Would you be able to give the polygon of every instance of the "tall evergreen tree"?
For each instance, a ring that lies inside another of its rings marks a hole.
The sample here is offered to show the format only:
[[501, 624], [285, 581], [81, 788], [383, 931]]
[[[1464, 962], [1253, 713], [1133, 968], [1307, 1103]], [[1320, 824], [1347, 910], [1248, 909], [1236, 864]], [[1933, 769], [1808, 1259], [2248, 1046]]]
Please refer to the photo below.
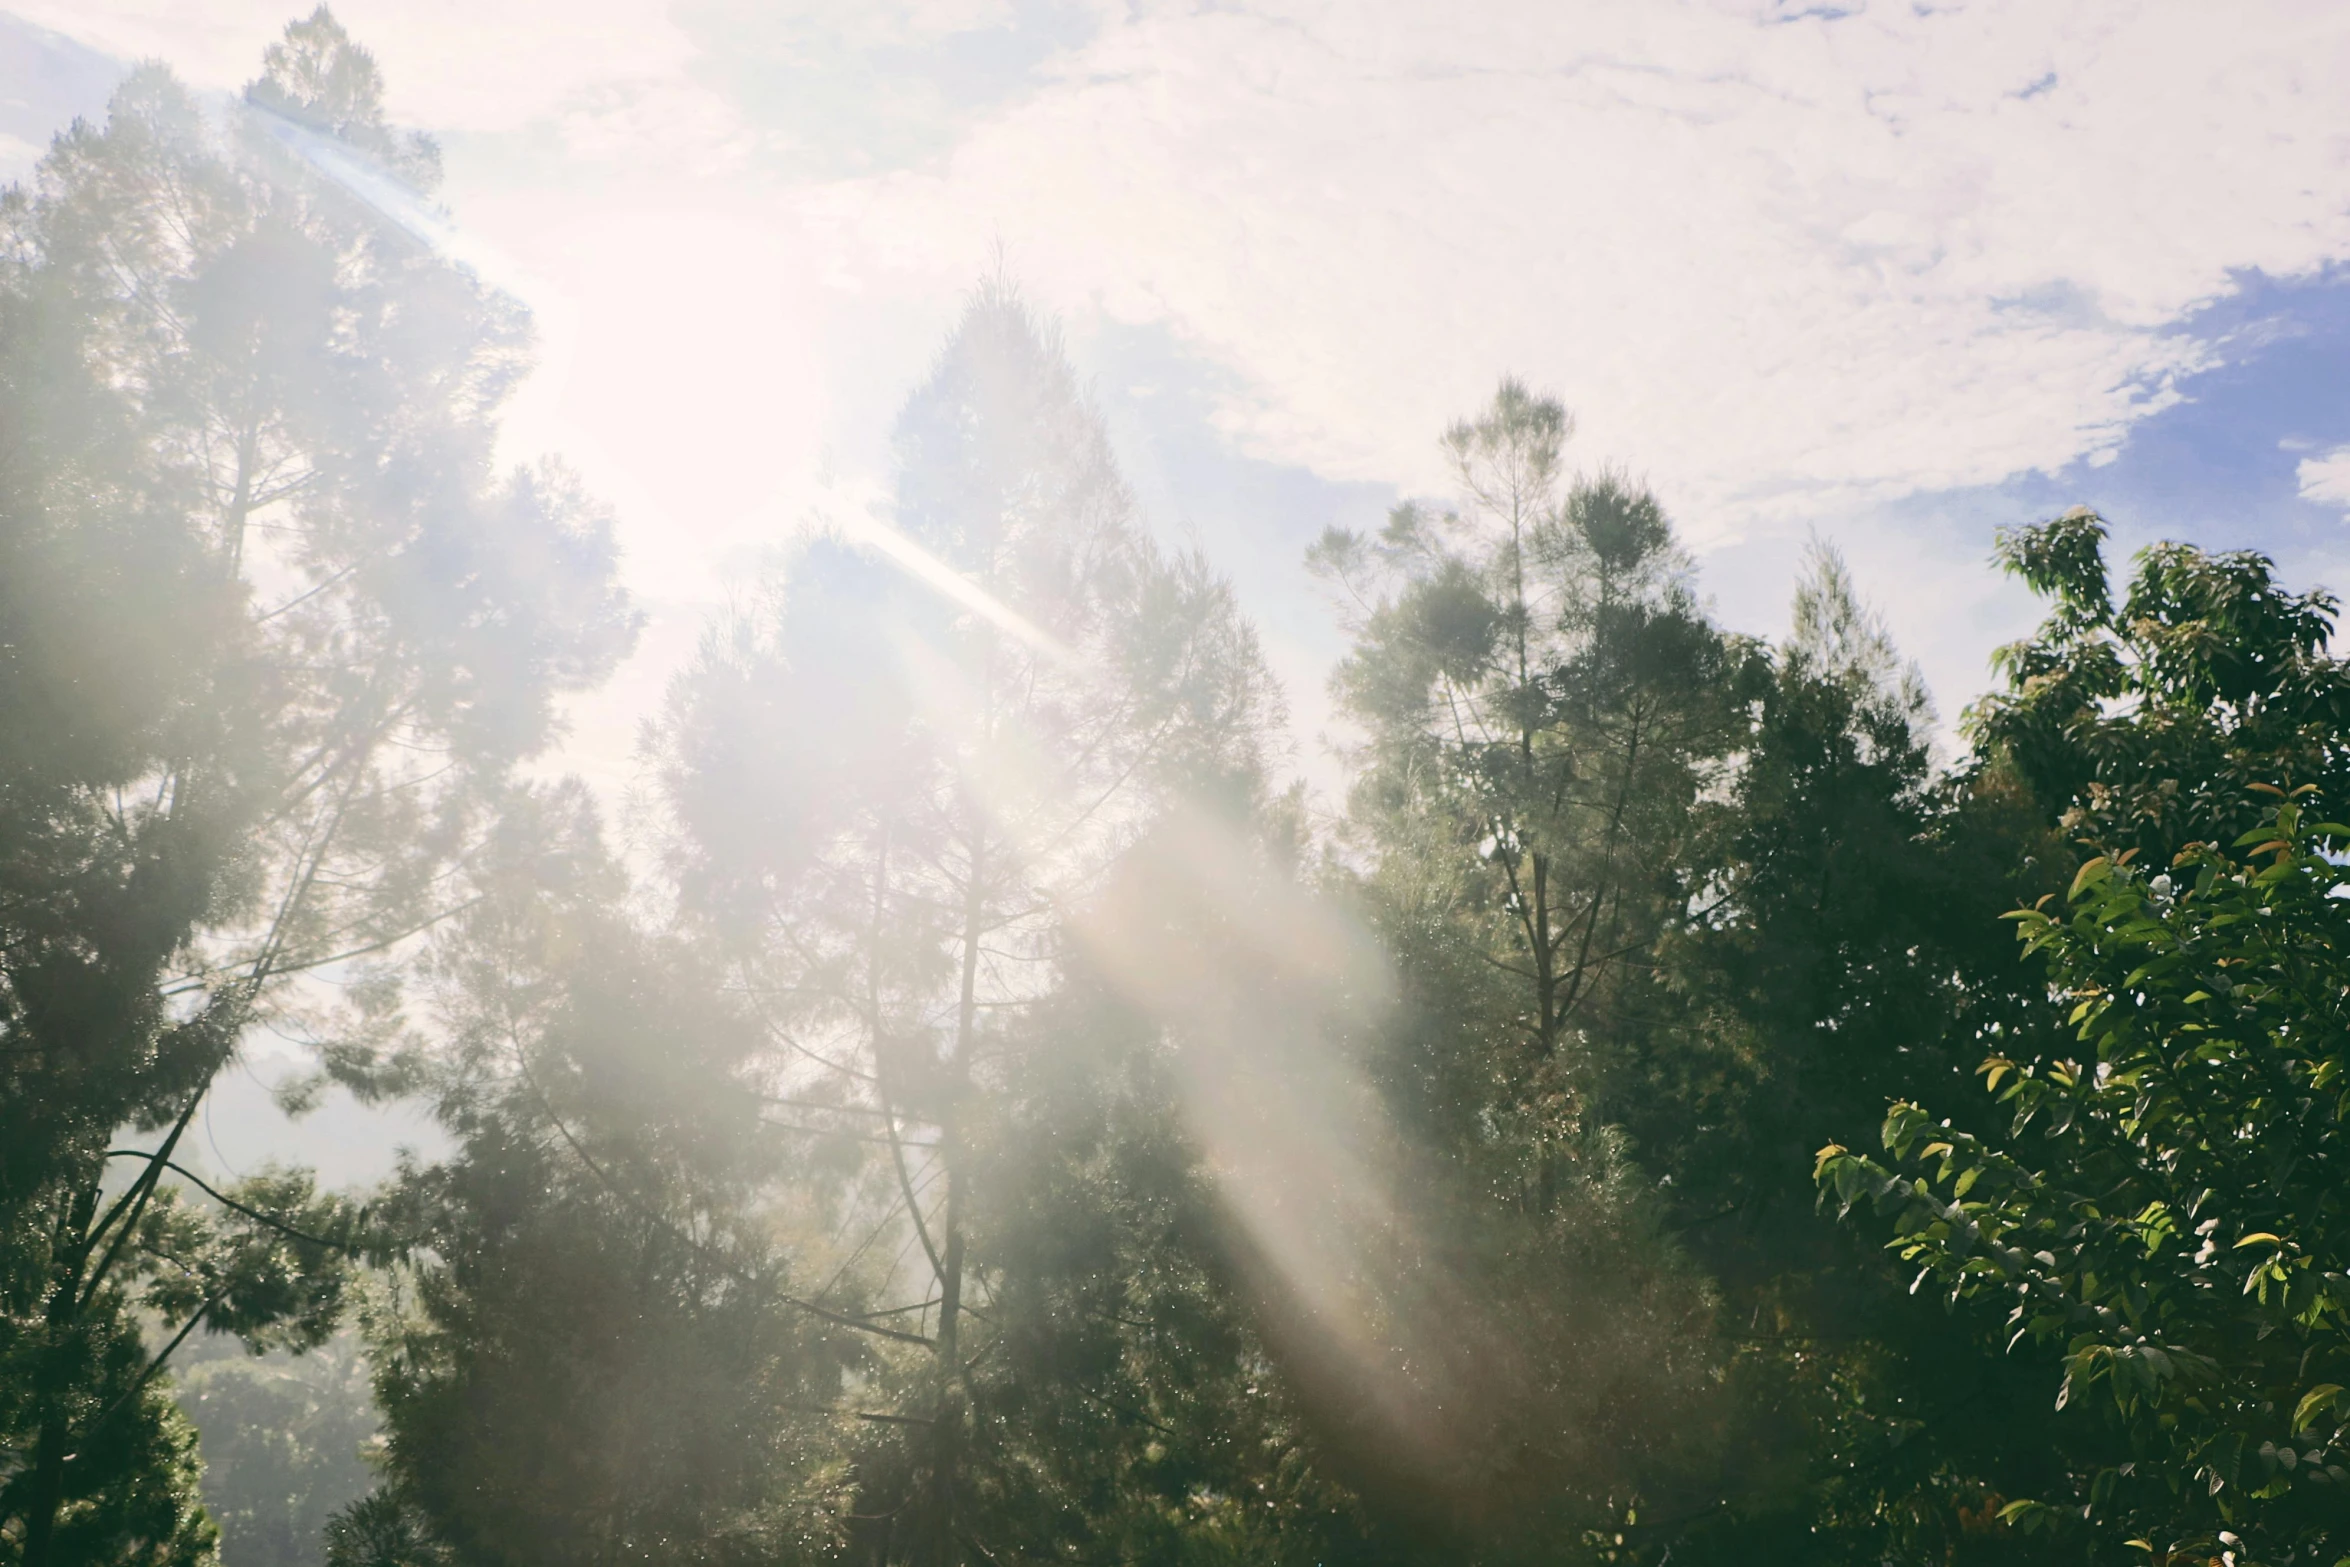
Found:
[[[31, 191], [7, 194], [0, 327], [0, 867], [0, 1438], [27, 1456], [0, 1483], [0, 1549], [29, 1564], [196, 1558], [208, 1528], [186, 1503], [187, 1449], [128, 1313], [139, 1298], [181, 1335], [200, 1328], [313, 1343], [332, 1319], [355, 1217], [286, 1176], [190, 1205], [165, 1189], [180, 1141], [243, 1032], [266, 1017], [314, 1031], [329, 1067], [358, 1067], [383, 1037], [395, 975], [380, 959], [450, 908], [502, 771], [548, 736], [552, 694], [607, 670], [632, 629], [615, 587], [608, 523], [559, 472], [500, 476], [491, 465], [497, 405], [528, 362], [523, 314], [305, 162], [272, 127], [288, 123], [411, 180], [433, 175], [430, 149], [385, 127], [374, 67], [324, 10], [295, 26], [224, 128], [160, 67], [141, 67], [118, 91], [103, 129], [79, 123], [59, 138]], [[126, 1123], [153, 1130], [119, 1199], [102, 1184]]]
[[849, 1153], [834, 1198], [841, 1225], [871, 1235], [842, 1265], [901, 1312], [880, 1357], [868, 1438], [857, 1455], [856, 1553], [938, 1564], [987, 1554], [1084, 1455], [1031, 1446], [1017, 1318], [1022, 1227], [987, 1173], [1011, 1161], [1036, 1084], [1030, 1040], [1065, 971], [1068, 917], [1151, 821], [1180, 802], [1249, 806], [1273, 695], [1228, 593], [1196, 559], [1168, 559], [1143, 535], [1103, 434], [1056, 342], [1005, 284], [984, 284], [899, 422], [897, 505], [870, 550], [824, 536], [798, 550], [763, 609], [717, 637], [675, 689], [660, 744], [683, 908], [730, 951], [741, 993], [771, 1029], [763, 1089], [801, 1134]]
[[1688, 919], [1702, 795], [1744, 743], [1762, 666], [1755, 650], [1707, 623], [1658, 502], [1616, 475], [1570, 480], [1562, 454], [1571, 423], [1558, 404], [1505, 381], [1488, 409], [1445, 436], [1464, 504], [1452, 513], [1404, 506], [1375, 541], [1332, 533], [1313, 554], [1358, 608], [1357, 642], [1336, 676], [1340, 698], [1366, 731], [1346, 826], [1369, 867], [1365, 896], [1402, 969], [1405, 1014], [1382, 1048], [1380, 1076], [1399, 1117], [1448, 1170], [1449, 1210], [1430, 1215], [1432, 1233], [1479, 1236], [1454, 1263], [1472, 1294], [1500, 1302], [1531, 1362], [1486, 1400], [1506, 1412], [1476, 1439], [1489, 1451], [1468, 1509], [1504, 1519], [1530, 1549], [1580, 1527], [1609, 1537], [1633, 1518], [1653, 1528], [1695, 1504], [1676, 1484], [1705, 1440], [1706, 1293], [1667, 1240], [1618, 1127], [1658, 1037], [1688, 1027], [1688, 1005], [1665, 985], [1661, 944]]
[[1670, 1196], [1679, 1237], [1719, 1288], [1738, 1430], [1725, 1467], [1721, 1511], [1672, 1545], [1675, 1561], [1740, 1560], [1759, 1548], [1824, 1562], [1977, 1558], [2007, 1548], [1987, 1500], [2038, 1480], [2047, 1412], [2026, 1368], [1953, 1345], [1941, 1310], [1907, 1293], [1912, 1277], [1821, 1221], [1805, 1143], [1873, 1132], [1891, 1098], [1965, 1081], [1987, 1035], [2013, 1028], [2032, 1005], [1995, 916], [2045, 888], [2047, 843], [2010, 778], [1997, 772], [1955, 779], [1933, 768], [1925, 694], [1831, 552], [1817, 548], [1795, 601], [1791, 636], [1775, 652], [1744, 759], [1715, 804], [1689, 876], [1706, 890], [1702, 914], [1663, 951], [1674, 989], [1701, 1003], [1701, 1025], [1659, 1039], [1625, 1118]]
[[861, 1367], [848, 1312], [807, 1309], [786, 1244], [809, 1177], [808, 1151], [775, 1136], [740, 1074], [764, 1042], [755, 1018], [726, 994], [705, 954], [635, 929], [620, 910], [625, 881], [601, 848], [585, 791], [574, 783], [511, 811], [481, 877], [484, 897], [438, 937], [425, 970], [439, 1037], [421, 1084], [456, 1149], [446, 1160], [404, 1170], [384, 1206], [415, 1252], [389, 1274], [392, 1296], [369, 1324], [385, 1428], [382, 1486], [335, 1522], [336, 1561], [394, 1567], [409, 1549], [499, 1567], [626, 1559], [719, 1563], [812, 1559], [831, 1536], [825, 1463], [844, 1375]]

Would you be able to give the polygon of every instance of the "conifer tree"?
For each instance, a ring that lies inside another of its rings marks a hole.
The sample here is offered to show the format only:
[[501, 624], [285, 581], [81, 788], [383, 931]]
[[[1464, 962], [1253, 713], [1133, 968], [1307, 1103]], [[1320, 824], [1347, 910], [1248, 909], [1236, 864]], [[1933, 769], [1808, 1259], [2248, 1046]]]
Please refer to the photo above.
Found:
[[1907, 1293], [1912, 1277], [1820, 1221], [1804, 1142], [1873, 1131], [1888, 1100], [1926, 1085], [1963, 1083], [1981, 1030], [2013, 1024], [2020, 992], [1995, 916], [2032, 884], [2034, 833], [1995, 780], [1970, 791], [1934, 769], [1925, 692], [1833, 551], [1816, 546], [1794, 600], [1791, 636], [1774, 650], [1744, 757], [1713, 807], [1688, 875], [1707, 891], [1702, 914], [1666, 950], [1673, 987], [1700, 1003], [1695, 1026], [1657, 1039], [1640, 1091], [1622, 1110], [1646, 1162], [1666, 1185], [1681, 1243], [1720, 1291], [1734, 1435], [1721, 1476], [1722, 1510], [1673, 1544], [1676, 1562], [1739, 1561], [1760, 1549], [1829, 1563], [1924, 1559], [1971, 1551], [1985, 1496], [2032, 1481], [2046, 1410], [2019, 1369], [1954, 1347], [1943, 1312]]
[[1228, 592], [1194, 559], [1169, 559], [1143, 535], [1103, 434], [1055, 340], [1004, 283], [983, 284], [899, 425], [895, 510], [873, 549], [821, 535], [799, 549], [760, 611], [717, 636], [674, 692], [660, 744], [683, 908], [729, 951], [741, 993], [771, 1030], [763, 1087], [781, 1120], [846, 1154], [833, 1200], [844, 1232], [868, 1236], [840, 1265], [895, 1314], [877, 1347], [876, 1396], [857, 1457], [856, 1551], [928, 1564], [982, 1558], [1025, 1492], [1052, 1483], [1021, 1442], [1012, 1318], [1022, 1284], [985, 1182], [1021, 1133], [1018, 1106], [1036, 1092], [1025, 1042], [1058, 987], [1068, 949], [1065, 921], [1151, 821], [1180, 802], [1249, 806], [1274, 698]]
[[[312, 1031], [326, 1068], [358, 1073], [388, 1036], [396, 978], [383, 959], [454, 906], [504, 769], [550, 734], [552, 694], [607, 670], [630, 635], [605, 518], [556, 470], [501, 476], [492, 465], [496, 408], [529, 359], [523, 313], [304, 159], [305, 136], [408, 181], [432, 178], [430, 147], [385, 127], [373, 64], [324, 10], [290, 28], [242, 106], [217, 125], [162, 67], [141, 67], [117, 92], [104, 128], [79, 123], [59, 137], [31, 189], [7, 194], [0, 320], [0, 836], [0, 1428], [27, 1459], [0, 1481], [0, 1535], [26, 1564], [197, 1559], [209, 1530], [186, 1497], [192, 1457], [129, 1313], [141, 1301], [175, 1334], [230, 1330], [255, 1343], [314, 1344], [334, 1318], [359, 1215], [287, 1173], [191, 1202], [174, 1189], [175, 1156], [212, 1080], [258, 1021]], [[100, 1186], [111, 1163], [133, 1172], [121, 1197]], [[109, 1145], [125, 1125], [149, 1129], [120, 1154]]]
[[727, 994], [706, 954], [634, 926], [623, 911], [625, 879], [602, 847], [585, 789], [573, 782], [515, 803], [477, 876], [483, 897], [437, 936], [420, 969], [437, 1039], [419, 1083], [455, 1148], [443, 1161], [404, 1169], [381, 1209], [413, 1246], [368, 1325], [385, 1430], [381, 1485], [333, 1524], [336, 1561], [390, 1567], [420, 1553], [504, 1567], [634, 1558], [720, 1563], [808, 1559], [830, 1538], [826, 1471], [835, 1399], [858, 1360], [851, 1300], [832, 1311], [809, 1309], [789, 1246], [806, 1189], [822, 1181], [806, 1147], [774, 1135], [741, 1074], [764, 1042], [755, 1018]]
[[1563, 460], [1571, 423], [1561, 405], [1505, 380], [1488, 409], [1444, 436], [1463, 504], [1455, 511], [1402, 506], [1378, 538], [1326, 535], [1312, 562], [1346, 594], [1356, 616], [1355, 644], [1335, 677], [1339, 696], [1366, 731], [1344, 827], [1367, 864], [1364, 895], [1403, 972], [1403, 1012], [1375, 1056], [1388, 1102], [1438, 1164], [1424, 1195], [1430, 1232], [1455, 1238], [1446, 1266], [1512, 1325], [1511, 1374], [1470, 1380], [1483, 1429], [1463, 1442], [1483, 1454], [1444, 1506], [1478, 1519], [1511, 1549], [1541, 1551], [1561, 1534], [1666, 1526], [1705, 1495], [1682, 1489], [1690, 1454], [1705, 1448], [1706, 1291], [1658, 1229], [1661, 1216], [1615, 1122], [1639, 1103], [1639, 1079], [1659, 1037], [1687, 1024], [1685, 1004], [1665, 984], [1663, 945], [1688, 919], [1701, 795], [1743, 743], [1761, 666], [1754, 649], [1715, 630], [1697, 606], [1661, 506], [1618, 475], [1572, 479]]

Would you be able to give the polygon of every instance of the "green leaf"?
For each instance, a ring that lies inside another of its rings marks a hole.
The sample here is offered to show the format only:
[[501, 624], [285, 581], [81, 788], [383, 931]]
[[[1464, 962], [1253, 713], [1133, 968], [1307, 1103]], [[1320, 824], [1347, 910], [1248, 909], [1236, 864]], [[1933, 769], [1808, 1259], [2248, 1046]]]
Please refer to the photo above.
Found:
[[2083, 864], [2077, 872], [2068, 892], [2068, 901], [2080, 899], [2087, 888], [2111, 875], [2111, 864], [2103, 855], [2092, 858]]
[[2324, 1410], [2335, 1405], [2344, 1390], [2342, 1386], [2328, 1383], [2312, 1388], [2300, 1401], [2296, 1407], [2291, 1428], [2297, 1434], [2306, 1430]]
[[2048, 1521], [2051, 1511], [2046, 1504], [2036, 1500], [2026, 1499], [2009, 1503], [1997, 1513], [1999, 1520], [2027, 1533], [2033, 1532]]

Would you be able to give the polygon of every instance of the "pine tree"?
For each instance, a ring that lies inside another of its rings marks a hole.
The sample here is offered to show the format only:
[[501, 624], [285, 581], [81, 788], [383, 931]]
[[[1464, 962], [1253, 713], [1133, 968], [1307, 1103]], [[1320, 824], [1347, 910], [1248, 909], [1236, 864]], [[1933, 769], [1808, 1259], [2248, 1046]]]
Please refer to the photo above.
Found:
[[[27, 1563], [196, 1558], [208, 1527], [185, 1501], [191, 1460], [129, 1314], [137, 1298], [181, 1336], [202, 1328], [309, 1344], [331, 1324], [357, 1215], [287, 1174], [193, 1205], [167, 1189], [180, 1141], [244, 1031], [267, 1018], [315, 1032], [326, 1067], [358, 1073], [389, 1034], [396, 977], [383, 958], [451, 908], [505, 768], [549, 735], [552, 694], [607, 670], [632, 629], [615, 587], [608, 523], [559, 472], [499, 476], [491, 464], [497, 405], [528, 362], [524, 315], [300, 158], [269, 126], [288, 116], [315, 121], [352, 157], [389, 157], [394, 176], [429, 178], [427, 149], [384, 128], [373, 65], [324, 10], [295, 26], [224, 128], [159, 66], [133, 73], [100, 128], [79, 123], [58, 138], [31, 191], [8, 194], [0, 314], [0, 760], [0, 1355], [6, 1440], [31, 1455], [0, 1484], [0, 1533]], [[112, 1138], [125, 1124], [151, 1129], [126, 1194], [101, 1198]]]
[[674, 692], [661, 744], [682, 906], [730, 952], [741, 992], [771, 1029], [764, 1088], [781, 1119], [843, 1155], [832, 1200], [843, 1233], [866, 1237], [839, 1265], [897, 1314], [876, 1346], [875, 1397], [857, 1458], [856, 1551], [876, 1559], [942, 1563], [978, 1554], [1050, 1477], [1054, 1462], [1019, 1435], [1043, 1415], [1020, 1404], [1019, 1251], [1005, 1192], [988, 1185], [1015, 1157], [1039, 1084], [1032, 1043], [1070, 957], [1067, 920], [1150, 824], [1181, 802], [1248, 806], [1273, 696], [1228, 593], [1196, 560], [1167, 558], [1143, 535], [1103, 434], [1054, 338], [1002, 282], [984, 284], [899, 422], [896, 509], [877, 549], [822, 535], [798, 550], [761, 611], [717, 636]]
[[[1705, 1375], [1707, 1291], [1658, 1230], [1661, 1215], [1615, 1123], [1640, 1105], [1642, 1072], [1688, 1011], [1663, 980], [1662, 947], [1688, 920], [1702, 795], [1744, 743], [1761, 666], [1754, 650], [1706, 622], [1659, 503], [1617, 475], [1572, 480], [1562, 454], [1572, 424], [1561, 406], [1506, 380], [1487, 411], [1450, 429], [1443, 441], [1464, 503], [1454, 512], [1407, 504], [1375, 540], [1331, 533], [1312, 560], [1351, 600], [1356, 642], [1335, 678], [1340, 699], [1365, 730], [1344, 831], [1365, 865], [1363, 896], [1402, 970], [1403, 1012], [1375, 1052], [1386, 1100], [1436, 1166], [1419, 1199], [1427, 1232], [1450, 1238], [1419, 1265], [1511, 1324], [1506, 1354], [1465, 1331], [1451, 1350], [1468, 1410], [1457, 1445], [1474, 1456], [1438, 1506], [1487, 1536], [1489, 1549], [1547, 1550], [1541, 1540], [1668, 1525], [1706, 1495], [1680, 1489], [1708, 1438], [1694, 1402]], [[1431, 1281], [1416, 1309], [1459, 1316]], [[1390, 1475], [1376, 1489], [1401, 1490], [1412, 1477]]]
[[1695, 1025], [1659, 1040], [1625, 1120], [1670, 1195], [1678, 1237], [1719, 1289], [1734, 1432], [1722, 1471], [1723, 1511], [1673, 1544], [1677, 1562], [1739, 1561], [1760, 1550], [1852, 1563], [1965, 1554], [1985, 1496], [2031, 1480], [2045, 1410], [2018, 1369], [1953, 1347], [1943, 1312], [1907, 1293], [1912, 1276], [1821, 1221], [1809, 1175], [1817, 1141], [1873, 1131], [1887, 1101], [1924, 1084], [1962, 1084], [1979, 1052], [1979, 1031], [2013, 1022], [2018, 986], [1995, 916], [2031, 884], [2031, 833], [1994, 789], [1969, 793], [1934, 768], [1925, 691], [1833, 552], [1816, 546], [1795, 598], [1791, 636], [1775, 650], [1742, 762], [1714, 803], [1689, 876], [1707, 891], [1703, 914], [1665, 952], [1673, 988], [1701, 1003]]
[[501, 1567], [636, 1558], [717, 1563], [807, 1559], [829, 1538], [825, 1466], [843, 1377], [858, 1367], [852, 1300], [827, 1313], [803, 1303], [791, 1241], [797, 1193], [817, 1179], [806, 1150], [768, 1129], [741, 1075], [764, 1043], [756, 1018], [727, 993], [707, 955], [636, 927], [622, 911], [627, 882], [602, 848], [586, 792], [574, 782], [515, 806], [480, 874], [483, 898], [437, 935], [422, 974], [439, 1039], [419, 1085], [456, 1148], [445, 1160], [404, 1170], [382, 1209], [413, 1245], [368, 1327], [385, 1427], [383, 1484], [334, 1523], [337, 1561], [391, 1564], [428, 1551]]

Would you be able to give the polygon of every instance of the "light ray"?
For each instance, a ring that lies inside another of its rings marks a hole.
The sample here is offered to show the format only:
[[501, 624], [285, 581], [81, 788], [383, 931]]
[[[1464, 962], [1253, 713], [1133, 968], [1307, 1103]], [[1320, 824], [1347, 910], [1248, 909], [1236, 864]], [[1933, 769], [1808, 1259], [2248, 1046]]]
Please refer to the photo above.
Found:
[[402, 180], [341, 141], [320, 133], [264, 105], [246, 101], [240, 106], [270, 137], [324, 177], [437, 254], [472, 269], [484, 282], [534, 303], [546, 291], [499, 251], [457, 226]]
[[231, 112], [244, 112], [269, 137], [311, 169], [444, 260], [472, 274], [481, 285], [519, 300], [528, 308], [535, 330], [536, 363], [526, 383], [507, 408], [500, 434], [500, 452], [511, 460], [525, 460], [566, 443], [556, 437], [564, 422], [559, 416], [581, 330], [581, 312], [573, 299], [476, 234], [460, 226], [400, 178], [346, 144], [260, 104], [235, 99]]
[[875, 552], [918, 582], [952, 602], [976, 614], [1034, 650], [1063, 665], [1075, 663], [1071, 649], [882, 518], [868, 504], [851, 503], [840, 520], [828, 519], [846, 538]]

